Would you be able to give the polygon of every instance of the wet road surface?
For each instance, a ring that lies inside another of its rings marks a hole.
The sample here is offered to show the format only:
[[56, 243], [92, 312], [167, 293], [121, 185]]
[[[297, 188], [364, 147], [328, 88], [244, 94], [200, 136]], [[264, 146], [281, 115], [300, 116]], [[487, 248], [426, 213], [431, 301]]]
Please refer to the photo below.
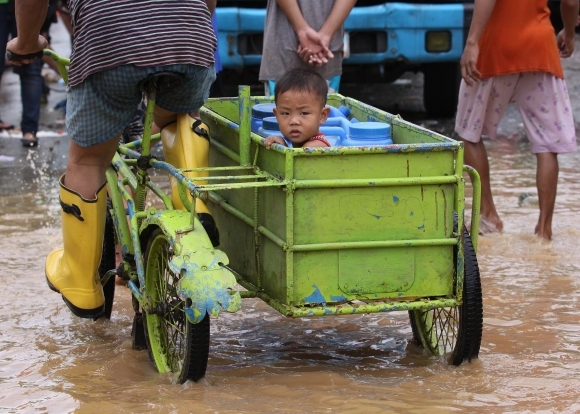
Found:
[[[448, 413], [572, 413], [580, 411], [580, 264], [578, 213], [580, 190], [578, 175], [579, 153], [560, 155], [560, 178], [554, 218], [554, 241], [544, 244], [532, 234], [537, 218], [535, 163], [513, 110], [501, 127], [501, 139], [488, 145], [495, 199], [505, 226], [505, 233], [481, 237], [478, 254], [484, 298], [484, 329], [480, 359], [454, 368], [441, 358], [428, 356], [412, 340], [407, 313], [380, 314], [291, 320], [284, 317], [259, 300], [245, 300], [242, 312], [222, 315], [212, 322], [210, 357], [206, 378], [199, 382], [173, 385], [169, 376], [157, 374], [149, 362], [147, 352], [130, 349], [132, 312], [129, 291], [118, 287], [111, 321], [93, 322], [72, 317], [59, 296], [48, 289], [44, 279], [44, 258], [51, 249], [61, 245], [57, 179], [64, 169], [67, 137], [58, 135], [41, 140], [38, 150], [26, 150], [13, 138], [0, 138], [0, 154], [14, 159], [0, 158], [0, 255], [2, 311], [0, 315], [0, 412], [102, 413], [129, 412], [182, 413], [195, 412], [228, 413], [251, 412]], [[414, 122], [445, 131], [453, 121], [425, 119], [412, 83], [403, 83], [384, 87], [389, 96], [400, 96], [399, 109]], [[571, 96], [578, 90], [577, 73], [567, 68]], [[577, 93], [574, 99], [576, 120], [580, 120]], [[378, 106], [375, 95], [369, 102]]]

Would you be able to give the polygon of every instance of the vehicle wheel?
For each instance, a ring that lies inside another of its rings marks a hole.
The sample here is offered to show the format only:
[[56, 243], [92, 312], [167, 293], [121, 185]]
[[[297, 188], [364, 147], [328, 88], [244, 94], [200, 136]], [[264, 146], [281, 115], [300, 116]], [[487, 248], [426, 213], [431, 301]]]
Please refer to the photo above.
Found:
[[177, 296], [176, 286], [182, 275], [171, 272], [169, 265], [172, 255], [167, 237], [161, 230], [157, 228], [153, 233], [149, 240], [144, 256], [145, 268], [145, 283], [146, 289], [153, 302], [153, 307], [149, 313], [144, 313], [143, 325], [150, 358], [160, 373], [171, 372], [177, 375], [177, 382], [181, 384], [189, 379], [196, 381], [202, 378], [205, 374], [207, 366], [209, 351], [210, 319], [207, 313], [203, 320], [197, 324], [192, 324], [187, 318], [183, 308], [188, 305]]
[[465, 360], [470, 361], [478, 356], [481, 343], [483, 313], [481, 285], [478, 264], [469, 233], [464, 227], [464, 246], [465, 270], [463, 292], [463, 304], [457, 307], [410, 311], [409, 313], [414, 339], [425, 349], [435, 355], [449, 355], [449, 363], [458, 366]]
[[[105, 230], [103, 242], [103, 248], [100, 265], [99, 266], [99, 275], [101, 278], [109, 271], [116, 268], [116, 253], [115, 249], [116, 241], [114, 223], [110, 212], [111, 204], [110, 200], [107, 200], [107, 209], [105, 225]], [[115, 289], [115, 277], [111, 277], [103, 286], [103, 290], [105, 298], [105, 311], [102, 316], [110, 320], [113, 305]]]
[[436, 117], [453, 117], [457, 110], [457, 106], [460, 81], [461, 79], [459, 62], [445, 62], [441, 63], [436, 63], [426, 64], [421, 67], [424, 74], [424, 86], [423, 95], [425, 108], [428, 115]]

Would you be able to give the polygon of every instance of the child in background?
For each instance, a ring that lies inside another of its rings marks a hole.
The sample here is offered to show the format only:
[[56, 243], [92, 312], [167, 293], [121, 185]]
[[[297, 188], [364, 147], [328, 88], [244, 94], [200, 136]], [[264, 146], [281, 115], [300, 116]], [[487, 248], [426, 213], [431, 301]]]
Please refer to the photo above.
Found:
[[342, 71], [343, 51], [344, 23], [357, 0], [268, 0], [265, 23], [263, 49], [259, 75], [259, 80], [265, 83], [265, 96], [275, 95], [275, 84], [286, 71], [296, 68], [311, 68], [317, 71], [329, 84], [331, 93], [338, 92], [339, 84]]
[[327, 120], [330, 111], [326, 104], [328, 89], [327, 81], [319, 73], [306, 69], [293, 69], [282, 76], [276, 84], [274, 113], [277, 119], [281, 132], [285, 137], [269, 136], [264, 141], [264, 145], [269, 149], [273, 143], [295, 148], [316, 147], [330, 147], [330, 144], [319, 131], [319, 127]]

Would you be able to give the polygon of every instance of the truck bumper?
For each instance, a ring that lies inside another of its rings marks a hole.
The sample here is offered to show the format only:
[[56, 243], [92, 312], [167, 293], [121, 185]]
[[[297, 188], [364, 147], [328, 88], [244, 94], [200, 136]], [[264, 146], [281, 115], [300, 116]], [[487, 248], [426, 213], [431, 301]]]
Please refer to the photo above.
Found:
[[[344, 59], [344, 65], [382, 64], [392, 62], [407, 62], [413, 65], [425, 63], [458, 61], [462, 53], [466, 36], [471, 20], [473, 4], [428, 4], [387, 3], [377, 6], [355, 7], [345, 22], [345, 29], [350, 54]], [[261, 57], [265, 9], [223, 8], [218, 7], [216, 11], [218, 23], [218, 40], [220, 57], [224, 68], [240, 70], [247, 66], [259, 66]], [[449, 40], [449, 48], [445, 50], [427, 51], [427, 38], [434, 32]]]

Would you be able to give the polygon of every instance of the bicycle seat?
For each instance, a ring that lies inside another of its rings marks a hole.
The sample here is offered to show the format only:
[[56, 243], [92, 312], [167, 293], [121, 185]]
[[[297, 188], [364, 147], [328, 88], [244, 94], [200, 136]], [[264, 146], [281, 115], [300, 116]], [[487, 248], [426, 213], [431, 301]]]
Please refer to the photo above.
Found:
[[176, 72], [164, 71], [160, 71], [162, 72], [157, 72], [150, 75], [139, 82], [138, 87], [142, 92], [149, 93], [154, 91], [158, 92], [166, 90], [174, 89], [180, 86], [183, 82], [183, 76], [185, 75]]

